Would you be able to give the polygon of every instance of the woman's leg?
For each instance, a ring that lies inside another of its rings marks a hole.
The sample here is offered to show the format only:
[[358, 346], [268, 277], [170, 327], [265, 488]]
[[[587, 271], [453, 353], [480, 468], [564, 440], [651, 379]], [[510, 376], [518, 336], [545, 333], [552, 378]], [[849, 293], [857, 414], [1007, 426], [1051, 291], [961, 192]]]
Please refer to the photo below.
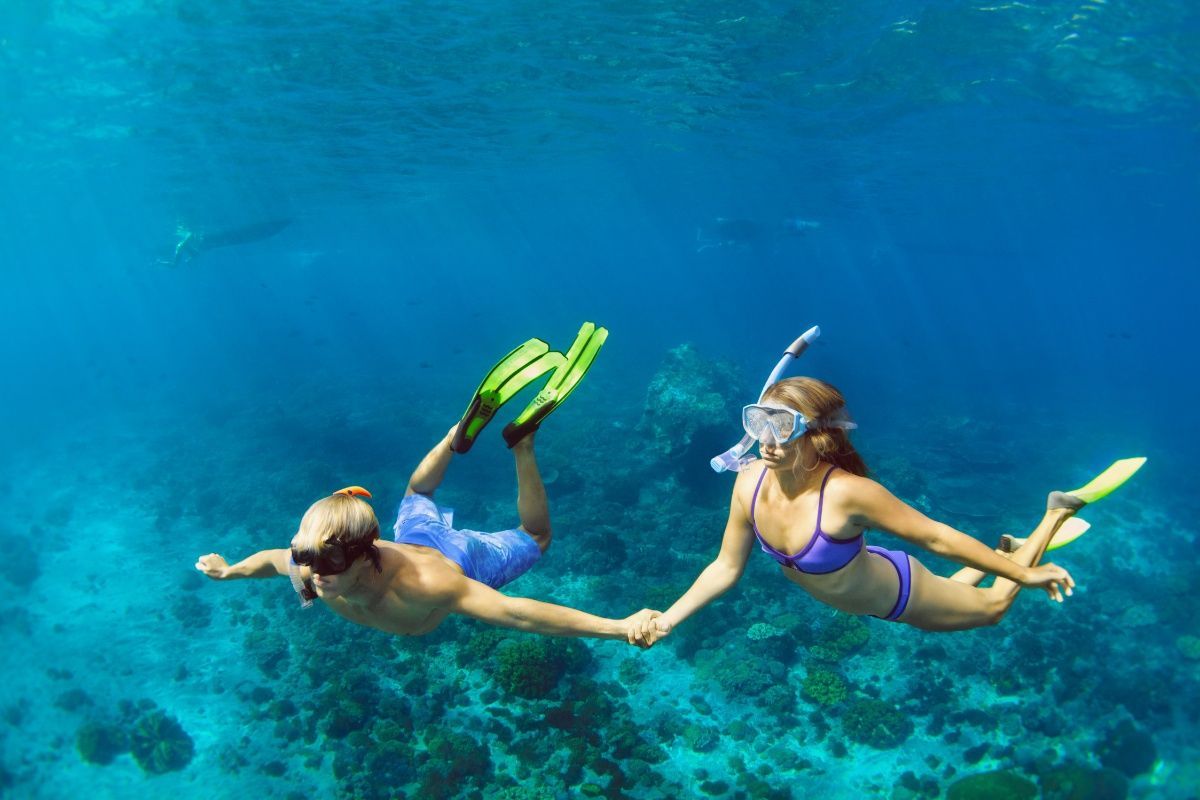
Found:
[[420, 494], [431, 497], [444, 478], [448, 466], [454, 454], [450, 447], [457, 428], [455, 424], [441, 441], [437, 443], [421, 461], [410, 477], [405, 495]]
[[908, 605], [897, 621], [928, 631], [955, 631], [987, 626], [998, 622], [1005, 612], [986, 590], [966, 583], [939, 576], [931, 572], [916, 559], [910, 557], [912, 588]]
[[[1022, 545], [1009, 556], [1012, 561], [1023, 567], [1028, 567], [1037, 565], [1058, 528], [1070, 517], [1075, 514], [1079, 507], [1071, 508], [1048, 508], [1042, 520]], [[1006, 598], [1009, 606], [1021, 587], [1016, 582], [1006, 578], [997, 577], [993, 585], [986, 590], [1002, 601]]]
[[551, 542], [551, 530], [547, 494], [536, 461], [533, 444], [534, 435], [530, 434], [513, 446], [518, 485], [517, 505], [522, 529], [536, 541], [541, 551], [545, 552]]
[[[947, 579], [968, 584], [973, 586], [977, 586], [989, 574], [981, 570], [970, 567], [964, 567], [953, 574]], [[994, 552], [1004, 557], [1009, 557], [1010, 553], [1008, 551], [998, 548]]]
[[[1020, 586], [1009, 579], [997, 578], [992, 587], [982, 589], [967, 582], [940, 577], [932, 573], [915, 559], [909, 559], [912, 566], [912, 594], [908, 607], [898, 620], [925, 630], [943, 631], [961, 630], [991, 625], [1000, 621], [1012, 605]], [[1023, 567], [1037, 564], [1056, 529], [1075, 511], [1060, 508], [1048, 510], [1036, 529], [1032, 532], [1023, 546], [1008, 556]]]

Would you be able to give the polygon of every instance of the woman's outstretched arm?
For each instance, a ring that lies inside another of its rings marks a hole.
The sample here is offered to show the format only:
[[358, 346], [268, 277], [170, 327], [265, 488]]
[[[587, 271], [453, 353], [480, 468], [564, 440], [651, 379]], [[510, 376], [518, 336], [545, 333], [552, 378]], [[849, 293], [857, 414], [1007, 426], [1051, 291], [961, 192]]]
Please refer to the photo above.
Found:
[[754, 538], [748, 516], [735, 488], [730, 513], [720, 549], [716, 557], [700, 574], [689, 589], [662, 616], [644, 622], [642, 634], [648, 646], [667, 635], [673, 627], [730, 589], [743, 574]]
[[998, 554], [980, 541], [945, 524], [932, 519], [898, 499], [880, 484], [867, 478], [856, 477], [847, 494], [847, 509], [853, 522], [861, 527], [878, 529], [891, 533], [947, 559], [1026, 585], [1032, 578], [1030, 569]]

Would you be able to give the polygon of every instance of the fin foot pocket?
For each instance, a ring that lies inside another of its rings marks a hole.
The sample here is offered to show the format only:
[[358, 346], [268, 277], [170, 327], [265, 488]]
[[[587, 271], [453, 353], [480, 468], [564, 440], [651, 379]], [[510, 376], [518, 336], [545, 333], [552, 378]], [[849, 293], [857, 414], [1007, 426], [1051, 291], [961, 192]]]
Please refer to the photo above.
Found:
[[541, 339], [531, 338], [510, 352], [491, 369], [480, 384], [460, 421], [451, 449], [457, 453], [466, 453], [473, 445], [478, 435], [491, 420], [497, 411], [530, 383], [551, 370], [560, 367], [564, 357], [559, 353], [549, 350], [549, 345]]
[[562, 403], [575, 389], [589, 370], [608, 336], [608, 329], [586, 322], [581, 328], [573, 344], [545, 386], [523, 411], [503, 429], [504, 439], [510, 448], [538, 429], [542, 421]]

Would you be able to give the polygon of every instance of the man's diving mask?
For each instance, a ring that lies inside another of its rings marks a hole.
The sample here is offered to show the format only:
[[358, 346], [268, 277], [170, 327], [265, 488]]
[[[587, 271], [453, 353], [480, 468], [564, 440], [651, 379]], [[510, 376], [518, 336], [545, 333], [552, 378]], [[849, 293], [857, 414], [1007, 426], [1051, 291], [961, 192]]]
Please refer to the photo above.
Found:
[[296, 565], [309, 567], [314, 574], [325, 576], [340, 574], [348, 570], [356, 558], [364, 554], [370, 549], [370, 545], [356, 544], [346, 544], [335, 539], [327, 542], [321, 551], [311, 550], [297, 550], [295, 547], [291, 548], [291, 558]]
[[770, 403], [758, 403], [744, 406], [742, 412], [742, 425], [748, 436], [762, 443], [785, 444], [797, 439], [809, 429], [832, 428], [852, 429], [858, 426], [846, 417], [844, 410], [840, 410], [827, 419], [811, 420], [795, 409], [782, 405]]

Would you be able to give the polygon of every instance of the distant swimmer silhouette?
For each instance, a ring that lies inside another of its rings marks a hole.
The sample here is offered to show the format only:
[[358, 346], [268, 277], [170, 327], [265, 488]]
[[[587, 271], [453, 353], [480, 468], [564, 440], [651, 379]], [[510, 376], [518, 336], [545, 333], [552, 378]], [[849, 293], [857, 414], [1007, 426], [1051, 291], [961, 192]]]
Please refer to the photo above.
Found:
[[176, 246], [173, 259], [169, 263], [174, 267], [190, 261], [202, 253], [218, 248], [252, 243], [272, 237], [289, 226], [293, 221], [289, 219], [275, 219], [244, 226], [207, 233], [195, 232], [181, 226], [179, 230], [180, 240]]
[[697, 227], [696, 242], [696, 252], [722, 248], [756, 248], [767, 244], [776, 245], [783, 239], [802, 235], [806, 232], [821, 227], [819, 222], [793, 217], [786, 218], [773, 225], [763, 225], [752, 220], [717, 217]]

